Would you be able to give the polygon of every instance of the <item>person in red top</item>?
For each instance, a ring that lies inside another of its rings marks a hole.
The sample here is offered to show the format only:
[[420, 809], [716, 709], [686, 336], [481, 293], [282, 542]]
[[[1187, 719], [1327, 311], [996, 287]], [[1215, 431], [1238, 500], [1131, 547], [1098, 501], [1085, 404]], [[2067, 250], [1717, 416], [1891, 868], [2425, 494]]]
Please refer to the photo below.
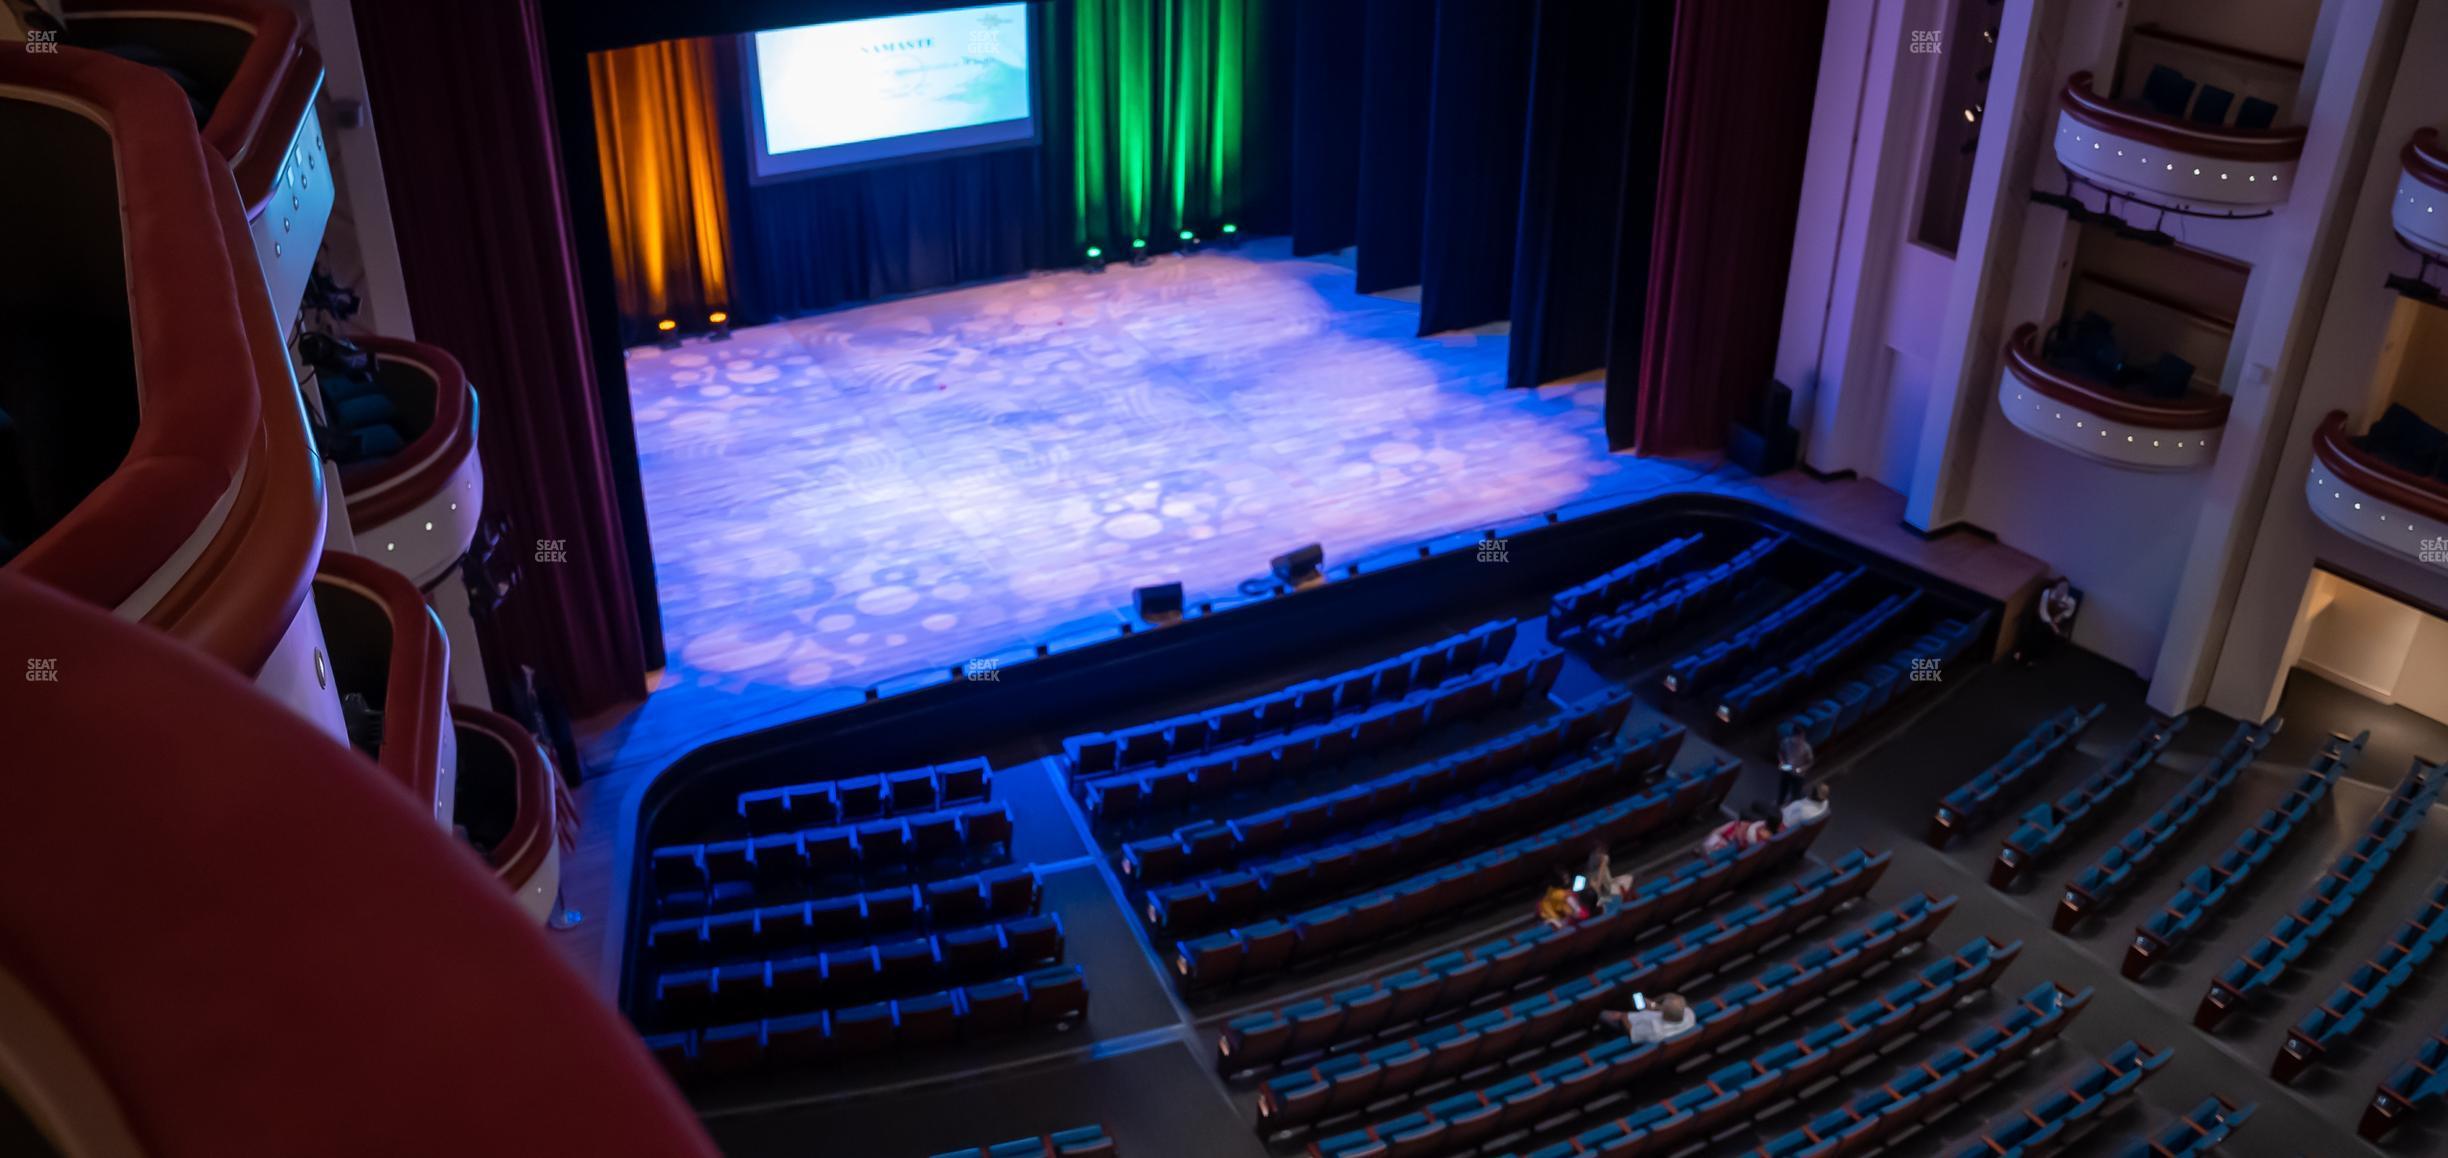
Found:
[[1715, 853], [1727, 848], [1748, 848], [1764, 842], [1776, 835], [1782, 829], [1781, 818], [1771, 813], [1766, 819], [1748, 816], [1732, 820], [1712, 830], [1703, 841], [1702, 850], [1707, 853]]

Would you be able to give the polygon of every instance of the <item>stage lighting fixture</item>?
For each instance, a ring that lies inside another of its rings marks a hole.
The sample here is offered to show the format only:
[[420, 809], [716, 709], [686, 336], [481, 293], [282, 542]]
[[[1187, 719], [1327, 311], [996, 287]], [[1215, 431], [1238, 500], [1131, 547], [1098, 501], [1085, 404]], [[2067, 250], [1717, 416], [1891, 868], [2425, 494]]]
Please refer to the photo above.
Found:
[[1133, 266], [1144, 266], [1149, 260], [1149, 255], [1147, 251], [1147, 241], [1143, 238], [1137, 238], [1132, 241], [1132, 250], [1130, 262]]
[[1238, 228], [1236, 224], [1228, 222], [1222, 225], [1219, 230], [1218, 244], [1227, 249], [1237, 248], [1238, 242]]
[[731, 337], [730, 320], [727, 311], [716, 310], [710, 313], [707, 320], [712, 329], [708, 339], [714, 341], [725, 341]]
[[1178, 232], [1179, 247], [1178, 252], [1185, 256], [1196, 252], [1200, 247], [1200, 240], [1193, 230], [1185, 229]]
[[1137, 588], [1133, 592], [1134, 607], [1139, 618], [1153, 625], [1164, 625], [1178, 622], [1183, 618], [1184, 588], [1180, 582]]
[[681, 346], [681, 338], [677, 330], [677, 323], [675, 319], [666, 318], [658, 321], [656, 325], [658, 332], [657, 346], [666, 349], [675, 349]]
[[1103, 272], [1106, 266], [1106, 261], [1103, 249], [1099, 246], [1088, 246], [1084, 253], [1084, 267], [1087, 272], [1094, 274]]
[[1275, 578], [1297, 589], [1322, 581], [1323, 577], [1320, 570], [1323, 562], [1322, 545], [1312, 543], [1270, 560], [1270, 569]]

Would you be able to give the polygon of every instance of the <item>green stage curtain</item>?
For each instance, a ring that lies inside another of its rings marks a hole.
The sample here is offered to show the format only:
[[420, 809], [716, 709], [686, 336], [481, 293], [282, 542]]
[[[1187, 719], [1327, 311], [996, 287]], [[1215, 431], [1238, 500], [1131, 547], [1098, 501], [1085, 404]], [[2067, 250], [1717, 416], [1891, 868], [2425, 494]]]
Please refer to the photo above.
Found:
[[1208, 237], [1243, 213], [1242, 167], [1246, 90], [1253, 48], [1262, 43], [1263, 0], [1076, 0], [1075, 51], [1074, 163], [1077, 247], [1099, 246], [1115, 257], [1125, 256], [1132, 240], [1145, 238], [1152, 249], [1172, 249], [1182, 229]]

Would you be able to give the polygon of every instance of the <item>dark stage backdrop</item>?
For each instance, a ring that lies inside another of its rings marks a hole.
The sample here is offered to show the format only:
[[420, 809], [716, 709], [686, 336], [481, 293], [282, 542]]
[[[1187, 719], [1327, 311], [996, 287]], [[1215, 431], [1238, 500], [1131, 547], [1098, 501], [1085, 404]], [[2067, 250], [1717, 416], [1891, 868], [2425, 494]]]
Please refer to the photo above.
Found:
[[1358, 281], [1364, 292], [1418, 285], [1423, 334], [1509, 321], [1509, 385], [1526, 387], [1605, 370], [1610, 443], [1656, 453], [1721, 447], [1729, 418], [1767, 383], [1825, 18], [1825, 0], [1305, 0], [1293, 28], [1295, 130], [1291, 150], [1296, 253], [1358, 245]]

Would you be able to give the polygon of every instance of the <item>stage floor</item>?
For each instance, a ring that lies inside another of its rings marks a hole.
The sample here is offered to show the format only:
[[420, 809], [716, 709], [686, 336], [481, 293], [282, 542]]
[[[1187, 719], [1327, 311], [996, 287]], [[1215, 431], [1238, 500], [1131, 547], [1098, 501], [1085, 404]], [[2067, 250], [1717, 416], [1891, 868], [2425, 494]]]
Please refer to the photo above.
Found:
[[[806, 714], [817, 690], [846, 689], [1119, 620], [1134, 587], [1179, 580], [1193, 599], [1228, 596], [1285, 550], [1320, 541], [1331, 562], [1580, 501], [1690, 487], [1712, 466], [1607, 453], [1599, 382], [1507, 391], [1503, 335], [1417, 336], [1414, 304], [1356, 293], [1347, 264], [1291, 257], [1280, 239], [1229, 251], [1158, 259], [1146, 267], [1052, 273], [881, 303], [740, 331], [728, 342], [630, 350], [628, 372], [670, 662], [647, 707], [651, 735], [694, 743]], [[637, 727], [611, 737], [621, 763], [678, 755], [625, 750]]]

